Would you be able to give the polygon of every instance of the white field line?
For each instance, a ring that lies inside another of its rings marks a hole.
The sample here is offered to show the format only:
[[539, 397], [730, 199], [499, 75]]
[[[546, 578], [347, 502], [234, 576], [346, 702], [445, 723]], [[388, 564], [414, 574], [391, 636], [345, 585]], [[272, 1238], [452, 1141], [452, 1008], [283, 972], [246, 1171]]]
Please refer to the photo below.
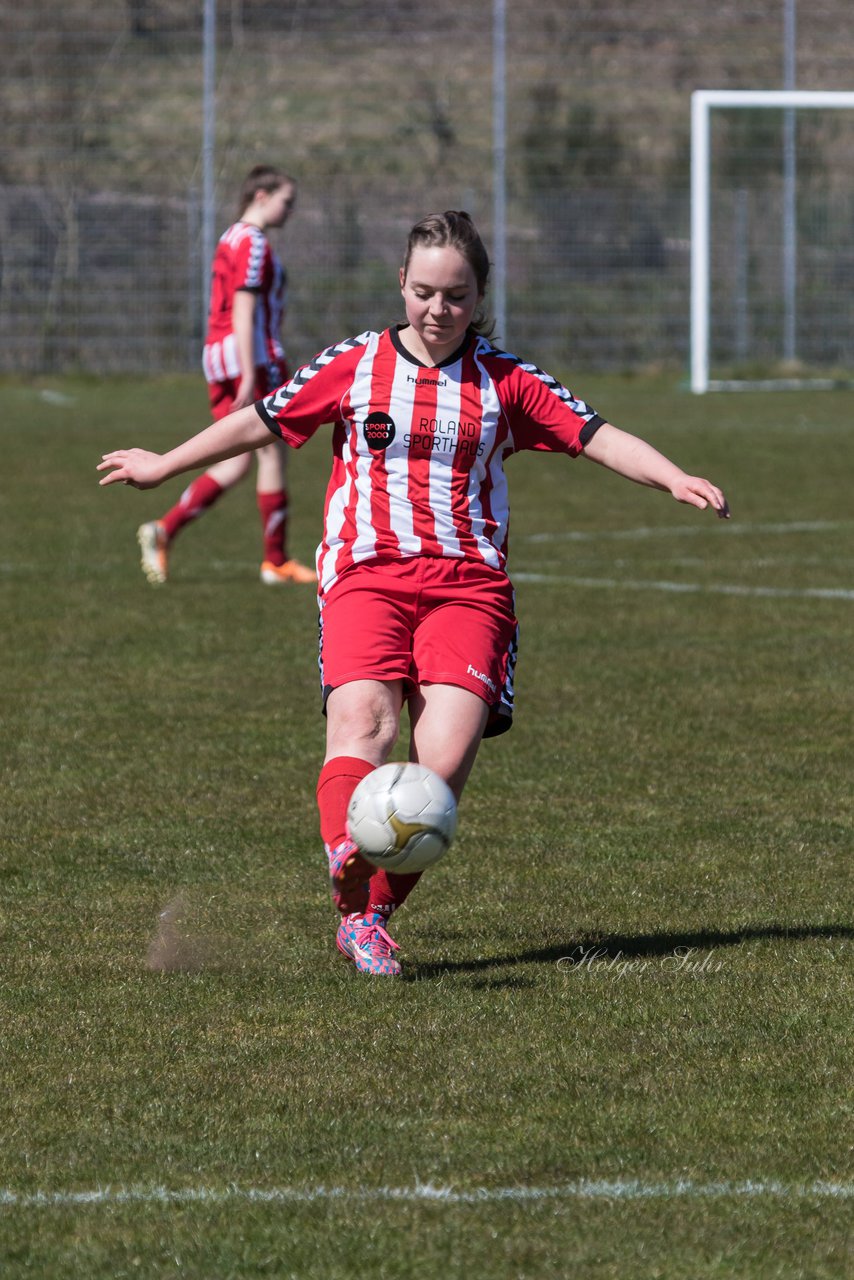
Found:
[[747, 597], [790, 598], [807, 598], [854, 601], [854, 588], [813, 588], [793, 589], [766, 587], [754, 587], [732, 584], [703, 584], [666, 581], [576, 577], [567, 575], [517, 572], [510, 574], [514, 582], [568, 585], [583, 587], [679, 593], [703, 593]]
[[[732, 584], [702, 584], [654, 580], [640, 580], [585, 577], [523, 571], [510, 573], [514, 581], [544, 584], [558, 584], [598, 588], [679, 593], [704, 593], [748, 597], [787, 598], [806, 598], [854, 601], [854, 588], [781, 588]], [[693, 524], [684, 526], [642, 527], [626, 530], [596, 531], [563, 531], [516, 536], [515, 541], [540, 544], [563, 542], [596, 543], [607, 540], [639, 541], [647, 539], [690, 536], [717, 531], [713, 524]], [[762, 534], [781, 535], [801, 533], [821, 533], [853, 527], [853, 521], [821, 521], [817, 520], [774, 523], [727, 524], [725, 535]]]
[[661, 537], [683, 537], [716, 532], [728, 537], [749, 534], [761, 534], [782, 535], [797, 533], [818, 533], [852, 528], [853, 521], [824, 521], [816, 520], [778, 523], [749, 523], [727, 522], [721, 527], [717, 521], [680, 526], [645, 527], [623, 530], [597, 531], [576, 531], [568, 530], [549, 533], [515, 534], [512, 542], [543, 543], [567, 541], [574, 542], [598, 542], [606, 540], [625, 540], [630, 541]]
[[0, 1208], [43, 1209], [99, 1205], [144, 1204], [199, 1204], [216, 1205], [238, 1201], [263, 1204], [303, 1205], [334, 1200], [356, 1202], [430, 1202], [471, 1205], [511, 1202], [525, 1203], [552, 1200], [608, 1201], [740, 1198], [790, 1200], [819, 1199], [849, 1200], [854, 1196], [854, 1183], [816, 1181], [806, 1184], [787, 1184], [776, 1181], [756, 1180], [699, 1183], [689, 1180], [664, 1182], [584, 1180], [540, 1188], [519, 1186], [465, 1190], [428, 1184], [409, 1187], [243, 1187], [236, 1185], [218, 1188], [204, 1186], [172, 1189], [160, 1186], [101, 1187], [92, 1190], [19, 1193], [0, 1189]]

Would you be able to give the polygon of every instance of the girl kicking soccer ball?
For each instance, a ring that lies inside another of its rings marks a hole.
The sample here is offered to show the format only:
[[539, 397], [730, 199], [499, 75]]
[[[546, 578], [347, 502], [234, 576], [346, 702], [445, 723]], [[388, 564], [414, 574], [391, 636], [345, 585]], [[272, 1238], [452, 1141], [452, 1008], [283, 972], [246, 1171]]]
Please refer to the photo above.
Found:
[[411, 229], [399, 278], [407, 322], [344, 340], [322, 352], [270, 395], [220, 420], [162, 456], [135, 448], [104, 454], [101, 484], [123, 483], [147, 490], [180, 473], [263, 447], [273, 436], [298, 449], [322, 424], [332, 424], [333, 465], [326, 496], [324, 534], [317, 553], [321, 631], [320, 654], [327, 750], [317, 786], [320, 828], [328, 860], [333, 899], [341, 915], [336, 945], [364, 974], [397, 975], [402, 971], [387, 925], [420, 878], [370, 867], [347, 836], [345, 821], [349, 799], [359, 780], [386, 760], [397, 737], [403, 703], [408, 703], [411, 730], [410, 757], [442, 775], [459, 799], [482, 739], [510, 728], [517, 625], [512, 587], [505, 570], [509, 511], [504, 461], [517, 450], [538, 450], [588, 458], [638, 483], [667, 491], [678, 501], [729, 517], [725, 496], [711, 481], [687, 474], [645, 442], [616, 428], [544, 371], [494, 346], [484, 331], [482, 307], [490, 268], [486, 250], [468, 214], [452, 211], [427, 217]]

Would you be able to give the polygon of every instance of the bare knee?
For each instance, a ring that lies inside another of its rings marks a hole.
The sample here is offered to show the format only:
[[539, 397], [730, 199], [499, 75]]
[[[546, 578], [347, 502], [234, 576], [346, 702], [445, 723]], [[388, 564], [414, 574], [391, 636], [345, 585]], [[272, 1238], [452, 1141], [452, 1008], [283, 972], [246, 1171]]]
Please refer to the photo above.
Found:
[[286, 486], [288, 447], [279, 441], [273, 441], [270, 445], [264, 446], [256, 451], [256, 456], [258, 472], [257, 481], [257, 488], [259, 492], [274, 492]]
[[246, 476], [252, 464], [252, 456], [248, 452], [215, 464], [210, 468], [208, 474], [224, 489], [231, 488]]
[[339, 687], [331, 692], [327, 704], [327, 759], [342, 755], [352, 755], [380, 764], [386, 760], [398, 737], [401, 699], [395, 686], [365, 681]]

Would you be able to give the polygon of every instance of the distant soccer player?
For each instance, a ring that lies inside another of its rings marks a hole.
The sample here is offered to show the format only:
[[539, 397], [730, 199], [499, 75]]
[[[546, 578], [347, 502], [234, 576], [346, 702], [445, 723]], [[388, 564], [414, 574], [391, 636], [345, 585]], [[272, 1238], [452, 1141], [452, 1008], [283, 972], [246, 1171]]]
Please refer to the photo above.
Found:
[[[265, 233], [268, 228], [284, 226], [294, 204], [297, 187], [293, 179], [279, 170], [262, 164], [251, 169], [242, 186], [238, 219], [220, 238], [213, 261], [209, 317], [203, 362], [213, 416], [217, 420], [256, 401], [287, 380], [289, 375], [280, 336], [285, 304], [286, 274]], [[288, 446], [276, 439], [257, 451], [257, 503], [263, 530], [261, 581], [268, 584], [317, 582], [315, 572], [287, 555], [288, 506], [287, 477]], [[175, 537], [188, 523], [198, 518], [251, 470], [251, 454], [246, 453], [219, 463], [191, 483], [176, 504], [161, 519], [141, 524], [138, 533], [143, 571], [152, 585], [167, 581], [169, 552]]]
[[397, 737], [403, 702], [408, 701], [411, 730], [410, 757], [441, 774], [459, 798], [483, 737], [510, 727], [517, 624], [513, 589], [505, 570], [509, 513], [504, 461], [519, 449], [582, 455], [638, 483], [667, 491], [678, 501], [729, 516], [723, 492], [708, 480], [687, 474], [645, 442], [616, 428], [541, 369], [495, 347], [484, 334], [481, 310], [489, 271], [488, 255], [468, 214], [452, 211], [427, 217], [412, 229], [399, 279], [408, 323], [347, 339], [323, 352], [267, 398], [216, 423], [163, 456], [133, 448], [104, 454], [102, 484], [121, 482], [145, 489], [198, 465], [262, 446], [271, 432], [298, 448], [324, 423], [333, 423], [333, 469], [327, 492], [324, 537], [319, 549], [322, 681], [327, 722], [327, 752], [316, 790], [335, 903], [342, 915], [337, 946], [364, 973], [395, 975], [402, 971], [386, 924], [420, 877], [372, 869], [346, 835], [347, 804], [358, 781], [386, 760]]

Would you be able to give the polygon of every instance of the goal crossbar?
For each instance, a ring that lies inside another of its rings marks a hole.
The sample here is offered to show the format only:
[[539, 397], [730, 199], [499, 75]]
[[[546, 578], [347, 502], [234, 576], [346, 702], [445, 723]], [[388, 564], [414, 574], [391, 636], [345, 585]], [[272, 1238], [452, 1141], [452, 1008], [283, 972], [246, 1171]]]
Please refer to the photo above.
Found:
[[693, 91], [691, 99], [691, 391], [700, 394], [714, 388], [709, 379], [710, 249], [710, 117], [712, 109], [745, 107], [837, 109], [854, 109], [854, 92], [794, 90], [706, 90]]

